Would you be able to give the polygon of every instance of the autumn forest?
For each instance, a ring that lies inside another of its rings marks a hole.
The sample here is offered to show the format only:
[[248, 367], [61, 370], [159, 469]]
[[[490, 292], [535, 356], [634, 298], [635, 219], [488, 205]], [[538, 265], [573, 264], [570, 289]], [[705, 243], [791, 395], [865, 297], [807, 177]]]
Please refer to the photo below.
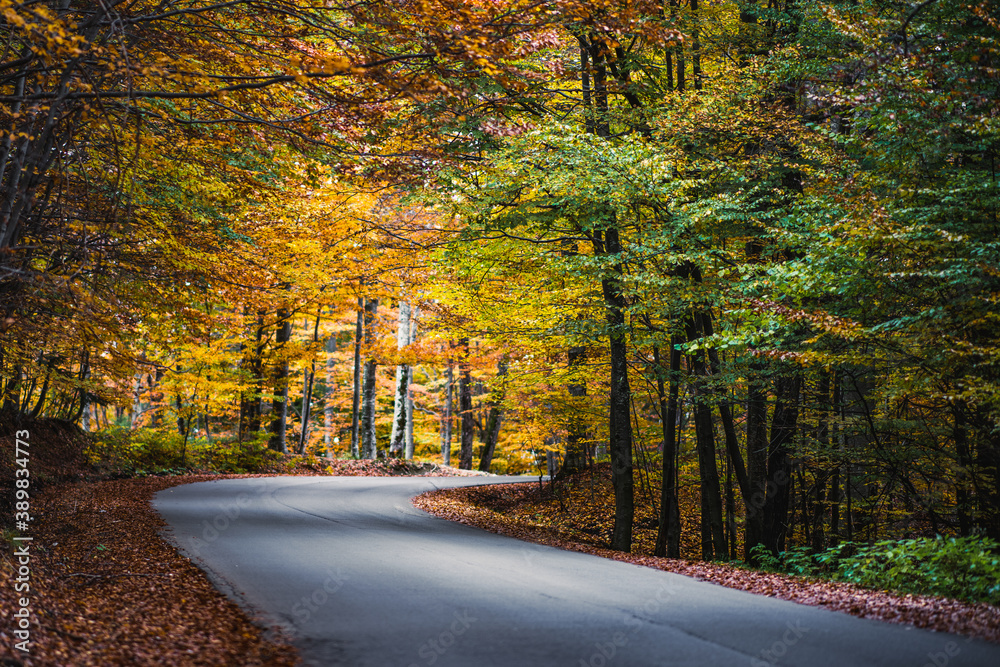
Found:
[[1000, 4], [993, 0], [509, 0], [323, 0], [0, 0], [0, 421], [64, 420], [94, 434], [94, 457], [181, 456], [177, 466], [208, 462], [235, 470], [250, 460], [279, 455], [420, 460], [498, 473], [569, 476], [589, 470], [610, 478], [610, 548], [631, 551], [639, 528], [649, 529], [656, 555], [748, 560], [797, 548], [935, 535], [1000, 537]]

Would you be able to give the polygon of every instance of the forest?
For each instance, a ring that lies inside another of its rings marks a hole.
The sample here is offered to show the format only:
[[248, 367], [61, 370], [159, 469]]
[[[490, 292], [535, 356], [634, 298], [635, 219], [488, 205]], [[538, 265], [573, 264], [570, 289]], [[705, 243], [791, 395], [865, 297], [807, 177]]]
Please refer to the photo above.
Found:
[[569, 476], [596, 466], [613, 488], [611, 549], [631, 551], [639, 514], [656, 531], [655, 554], [679, 557], [684, 533], [696, 540], [703, 560], [745, 558], [803, 547], [938, 535], [1000, 539], [1000, 4], [993, 0], [358, 0], [0, 0], [0, 423], [63, 419], [95, 434], [95, 456], [238, 462], [275, 453], [342, 458], [413, 458], [485, 471]]

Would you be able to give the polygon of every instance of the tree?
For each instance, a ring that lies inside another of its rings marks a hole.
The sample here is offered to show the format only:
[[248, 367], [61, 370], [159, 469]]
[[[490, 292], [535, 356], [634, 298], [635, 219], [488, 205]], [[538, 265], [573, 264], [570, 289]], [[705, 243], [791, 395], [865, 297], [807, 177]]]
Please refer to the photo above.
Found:
[[[378, 455], [376, 436], [376, 378], [377, 360], [370, 355], [364, 365], [363, 380], [361, 395], [360, 430], [360, 453], [362, 459], [375, 459]], [[370, 349], [374, 342], [374, 326], [378, 311], [379, 299], [365, 298], [364, 318], [365, 344]]]
[[[410, 408], [410, 384], [412, 372], [409, 365], [404, 363], [396, 366], [396, 387], [392, 427], [389, 449], [390, 456], [402, 457], [406, 448], [407, 432], [412, 426], [412, 408]], [[399, 301], [399, 316], [397, 334], [397, 348], [402, 349], [409, 345], [411, 341], [410, 329], [411, 325], [411, 307], [409, 301]]]

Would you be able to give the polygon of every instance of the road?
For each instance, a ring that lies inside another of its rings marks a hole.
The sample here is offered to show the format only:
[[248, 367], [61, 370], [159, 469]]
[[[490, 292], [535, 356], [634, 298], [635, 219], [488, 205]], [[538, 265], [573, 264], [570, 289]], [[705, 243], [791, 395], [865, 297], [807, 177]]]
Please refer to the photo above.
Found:
[[781, 665], [891, 666], [1000, 665], [1000, 645], [860, 619], [817, 608], [750, 594], [646, 568], [527, 543], [436, 518], [412, 507], [408, 499], [426, 490], [519, 479], [513, 478], [284, 477], [222, 480], [174, 487], [158, 493], [153, 504], [169, 525], [168, 537], [206, 572], [220, 589], [265, 623], [285, 629], [307, 664], [391, 667], [569, 666], [574, 667]]

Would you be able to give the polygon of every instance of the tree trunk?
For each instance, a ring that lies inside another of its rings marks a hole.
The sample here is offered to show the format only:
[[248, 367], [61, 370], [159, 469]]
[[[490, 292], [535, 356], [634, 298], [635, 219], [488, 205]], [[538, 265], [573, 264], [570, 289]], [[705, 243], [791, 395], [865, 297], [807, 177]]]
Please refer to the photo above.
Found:
[[181, 394], [175, 394], [175, 404], [177, 411], [177, 424], [178, 434], [182, 436], [186, 436], [189, 425], [189, 420], [185, 420], [183, 413], [183, 404]]
[[766, 391], [760, 376], [760, 368], [751, 368], [748, 377], [748, 399], [746, 420], [749, 498], [749, 502], [746, 506], [746, 517], [744, 543], [744, 560], [750, 563], [756, 563], [757, 559], [750, 554], [754, 546], [764, 543], [764, 507], [766, 502], [768, 445], [766, 428], [768, 412]]
[[675, 558], [680, 558], [680, 520], [678, 496], [676, 482], [677, 432], [678, 401], [680, 382], [680, 370], [682, 355], [676, 345], [681, 341], [671, 338], [669, 372], [667, 376], [669, 383], [669, 398], [666, 393], [659, 348], [654, 347], [654, 356], [657, 366], [657, 383], [664, 445], [663, 450], [661, 496], [659, 525], [654, 555]]
[[[749, 506], [749, 499], [750, 491], [747, 473], [742, 454], [740, 450], [731, 408], [725, 397], [721, 397], [718, 406], [724, 430], [726, 447], [745, 506]], [[712, 374], [717, 376], [721, 374], [721, 361], [717, 350], [711, 347], [708, 352]], [[712, 336], [714, 332], [711, 313], [702, 313], [700, 317], [705, 336]]]
[[710, 405], [704, 402], [708, 397], [696, 390], [694, 418], [699, 466], [702, 514], [701, 521], [702, 545], [702, 556], [704, 560], [711, 560], [726, 553], [726, 545], [723, 527], [722, 506], [719, 475], [715, 453], [715, 436]]
[[[393, 418], [389, 449], [389, 456], [399, 458], [403, 456], [407, 427], [407, 401], [409, 392], [410, 376], [410, 367], [406, 364], [399, 364], [396, 368], [395, 396]], [[401, 350], [408, 346], [410, 341], [410, 303], [402, 300], [399, 304], [399, 315], [397, 333], [397, 349]]]
[[37, 419], [42, 413], [47, 397], [48, 392], [50, 385], [50, 380], [52, 372], [53, 361], [50, 361], [46, 366], [46, 374], [41, 388], [39, 397], [34, 407], [28, 416], [29, 420]]
[[[413, 459], [414, 455], [414, 402], [412, 389], [414, 369], [411, 364], [408, 368], [408, 388], [405, 405], [406, 413], [406, 426], [404, 444], [404, 455], [407, 460]], [[415, 305], [411, 309], [411, 317], [409, 331], [409, 339], [408, 343], [412, 345], [416, 342], [417, 332], [417, 322], [419, 314], [419, 308]]]
[[[584, 364], [587, 348], [582, 345], [570, 346], [567, 352], [567, 360], [569, 380], [567, 384], [567, 391], [570, 397], [570, 410], [565, 451], [557, 477], [562, 478], [581, 471], [589, 464], [587, 436], [585, 423], [582, 417], [583, 400], [587, 395], [587, 389]], [[567, 258], [579, 255], [577, 243], [567, 240], [562, 243], [561, 255]], [[583, 72], [585, 104], [588, 108], [590, 103], [589, 82], [589, 72]], [[587, 131], [593, 131], [593, 121], [592, 116], [589, 122], [591, 128]], [[582, 49], [581, 54], [586, 57], [586, 50]]]
[[305, 455], [308, 442], [311, 412], [311, 401], [316, 375], [315, 362], [311, 362], [311, 369], [304, 371], [303, 401], [300, 436], [298, 446], [298, 452]]
[[[611, 474], [615, 497], [615, 517], [611, 540], [611, 549], [627, 552], [631, 551], [634, 511], [634, 486], [632, 456], [631, 395], [628, 376], [627, 337], [625, 314], [627, 303], [620, 287], [624, 269], [620, 259], [622, 249], [619, 230], [614, 214], [609, 211], [609, 226], [603, 233], [598, 230], [590, 234], [596, 256], [613, 256], [613, 266], [601, 280], [609, 332], [610, 361], [609, 434], [609, 446], [612, 470]], [[592, 113], [593, 123], [588, 123], [587, 132], [603, 138], [611, 135], [607, 83], [607, 54], [611, 51], [604, 37], [596, 32], [588, 36], [578, 35], [581, 47], [587, 51], [592, 63], [593, 85], [592, 106], [585, 111]]]
[[[826, 548], [825, 520], [828, 470], [816, 470], [815, 475], [816, 479], [814, 500], [812, 510], [812, 548], [817, 552]], [[817, 391], [818, 397], [817, 403], [820, 414], [817, 423], [817, 440], [827, 452], [830, 448], [829, 407], [831, 403], [830, 391], [831, 387], [831, 372], [821, 368]]]
[[[310, 421], [312, 397], [316, 374], [315, 359], [310, 363], [310, 369], [306, 371], [304, 376], [300, 439], [298, 445], [298, 452], [305, 455], [308, 442], [309, 427]], [[318, 343], [318, 331], [321, 315], [317, 314], [314, 327], [313, 344]]]
[[360, 455], [360, 406], [362, 389], [361, 378], [361, 352], [364, 316], [364, 299], [359, 297], [357, 306], [353, 364], [353, 371], [351, 445], [351, 456], [357, 459]]
[[[585, 380], [579, 379], [574, 379], [566, 386], [572, 401], [564, 458], [558, 476], [563, 477], [582, 471], [588, 464], [587, 438], [586, 429], [580, 414], [581, 400], [588, 395]], [[586, 346], [573, 346], [568, 349], [568, 364], [571, 377], [576, 378], [583, 364], [586, 354]]]
[[[710, 401], [710, 394], [704, 386], [708, 375], [704, 351], [699, 351], [690, 357], [693, 377], [695, 434], [699, 466], [701, 505], [702, 512], [701, 521], [702, 553], [703, 560], [711, 560], [726, 553], [726, 545], [723, 527], [723, 513], [715, 443], [715, 432]], [[689, 340], [693, 341], [699, 338], [704, 332], [699, 330], [698, 324], [705, 318], [693, 316], [686, 325]]]
[[508, 371], [508, 364], [505, 358], [498, 362], [497, 386], [493, 388], [485, 432], [486, 437], [482, 455], [478, 469], [483, 472], [489, 472], [501, 428], [503, 413], [502, 405], [505, 398], [506, 384], [506, 378]]
[[286, 307], [280, 307], [277, 312], [278, 321], [277, 325], [275, 354], [276, 360], [272, 376], [274, 393], [271, 418], [269, 448], [282, 453], [287, 453], [286, 437], [287, 423], [289, 364], [285, 348], [291, 337], [291, 326], [290, 313]]
[[249, 391], [243, 393], [241, 403], [241, 426], [240, 441], [255, 437], [260, 430], [261, 424], [261, 396], [263, 392], [263, 358], [266, 342], [264, 338], [264, 323], [265, 311], [258, 311], [256, 315], [255, 330], [255, 336], [250, 352], [245, 359], [246, 366], [249, 373], [250, 386]]
[[735, 494], [733, 486], [733, 466], [732, 461], [727, 452], [726, 460], [727, 460], [725, 485], [724, 483], [726, 535], [728, 542], [727, 560], [734, 560], [737, 558], [736, 537]]
[[965, 537], [972, 534], [972, 505], [970, 497], [970, 469], [972, 462], [964, 413], [953, 403], [951, 409], [954, 421], [952, 437], [956, 447], [958, 470], [956, 477], [956, 509], [960, 536]]
[[469, 352], [469, 339], [465, 337], [460, 340], [460, 345], [462, 353], [462, 360], [460, 364], [459, 391], [459, 407], [461, 418], [461, 443], [459, 469], [472, 470], [473, 449], [475, 430], [475, 421], [472, 408], [472, 392], [471, 371], [468, 360]]
[[701, 90], [702, 86], [701, 58], [700, 45], [699, 4], [698, 0], [691, 0], [690, 4], [693, 20], [693, 24], [691, 29], [692, 59], [692, 71], [693, 83], [695, 90]]
[[[612, 273], [601, 281], [609, 330], [609, 339], [611, 363], [609, 409], [609, 448], [612, 470], [612, 483], [615, 495], [615, 516], [611, 542], [611, 549], [626, 552], [631, 551], [634, 516], [634, 474], [632, 457], [631, 396], [628, 374], [627, 335], [625, 317], [626, 301], [621, 291], [621, 277], [623, 268], [616, 259]], [[614, 226], [605, 231], [603, 245], [599, 240], [599, 233], [595, 237], [598, 254], [617, 256], [622, 252], [619, 233]]]
[[451, 360], [449, 359], [446, 371], [446, 381], [444, 391], [444, 404], [442, 413], [441, 430], [441, 448], [443, 465], [450, 466], [451, 447], [452, 443], [453, 409], [453, 402], [454, 366]]
[[332, 445], [333, 436], [332, 435], [334, 410], [333, 400], [334, 370], [335, 366], [334, 361], [337, 345], [336, 334], [331, 334], [325, 344], [325, 351], [326, 355], [325, 364], [324, 409], [324, 446], [327, 456], [332, 457], [334, 453]]
[[[375, 459], [377, 455], [376, 426], [376, 372], [377, 366], [375, 358], [369, 358], [364, 365], [364, 369], [361, 402], [360, 431], [360, 456], [364, 459]], [[378, 299], [368, 299], [365, 304], [364, 319], [364, 334], [366, 347], [371, 347], [374, 337], [374, 323], [378, 309]]]
[[[676, 71], [677, 91], [683, 93], [685, 90], [686, 65], [684, 52], [685, 44], [682, 42], [676, 46]], [[677, 24], [677, 9], [679, 5], [679, 0], [670, 0], [672, 22]]]
[[801, 375], [793, 371], [791, 375], [780, 377], [777, 381], [776, 401], [772, 422], [767, 464], [767, 490], [764, 508], [764, 530], [763, 543], [774, 555], [785, 550], [785, 543], [788, 530], [788, 517], [791, 498], [791, 464], [790, 447], [794, 438], [797, 425], [799, 392], [801, 384]]

